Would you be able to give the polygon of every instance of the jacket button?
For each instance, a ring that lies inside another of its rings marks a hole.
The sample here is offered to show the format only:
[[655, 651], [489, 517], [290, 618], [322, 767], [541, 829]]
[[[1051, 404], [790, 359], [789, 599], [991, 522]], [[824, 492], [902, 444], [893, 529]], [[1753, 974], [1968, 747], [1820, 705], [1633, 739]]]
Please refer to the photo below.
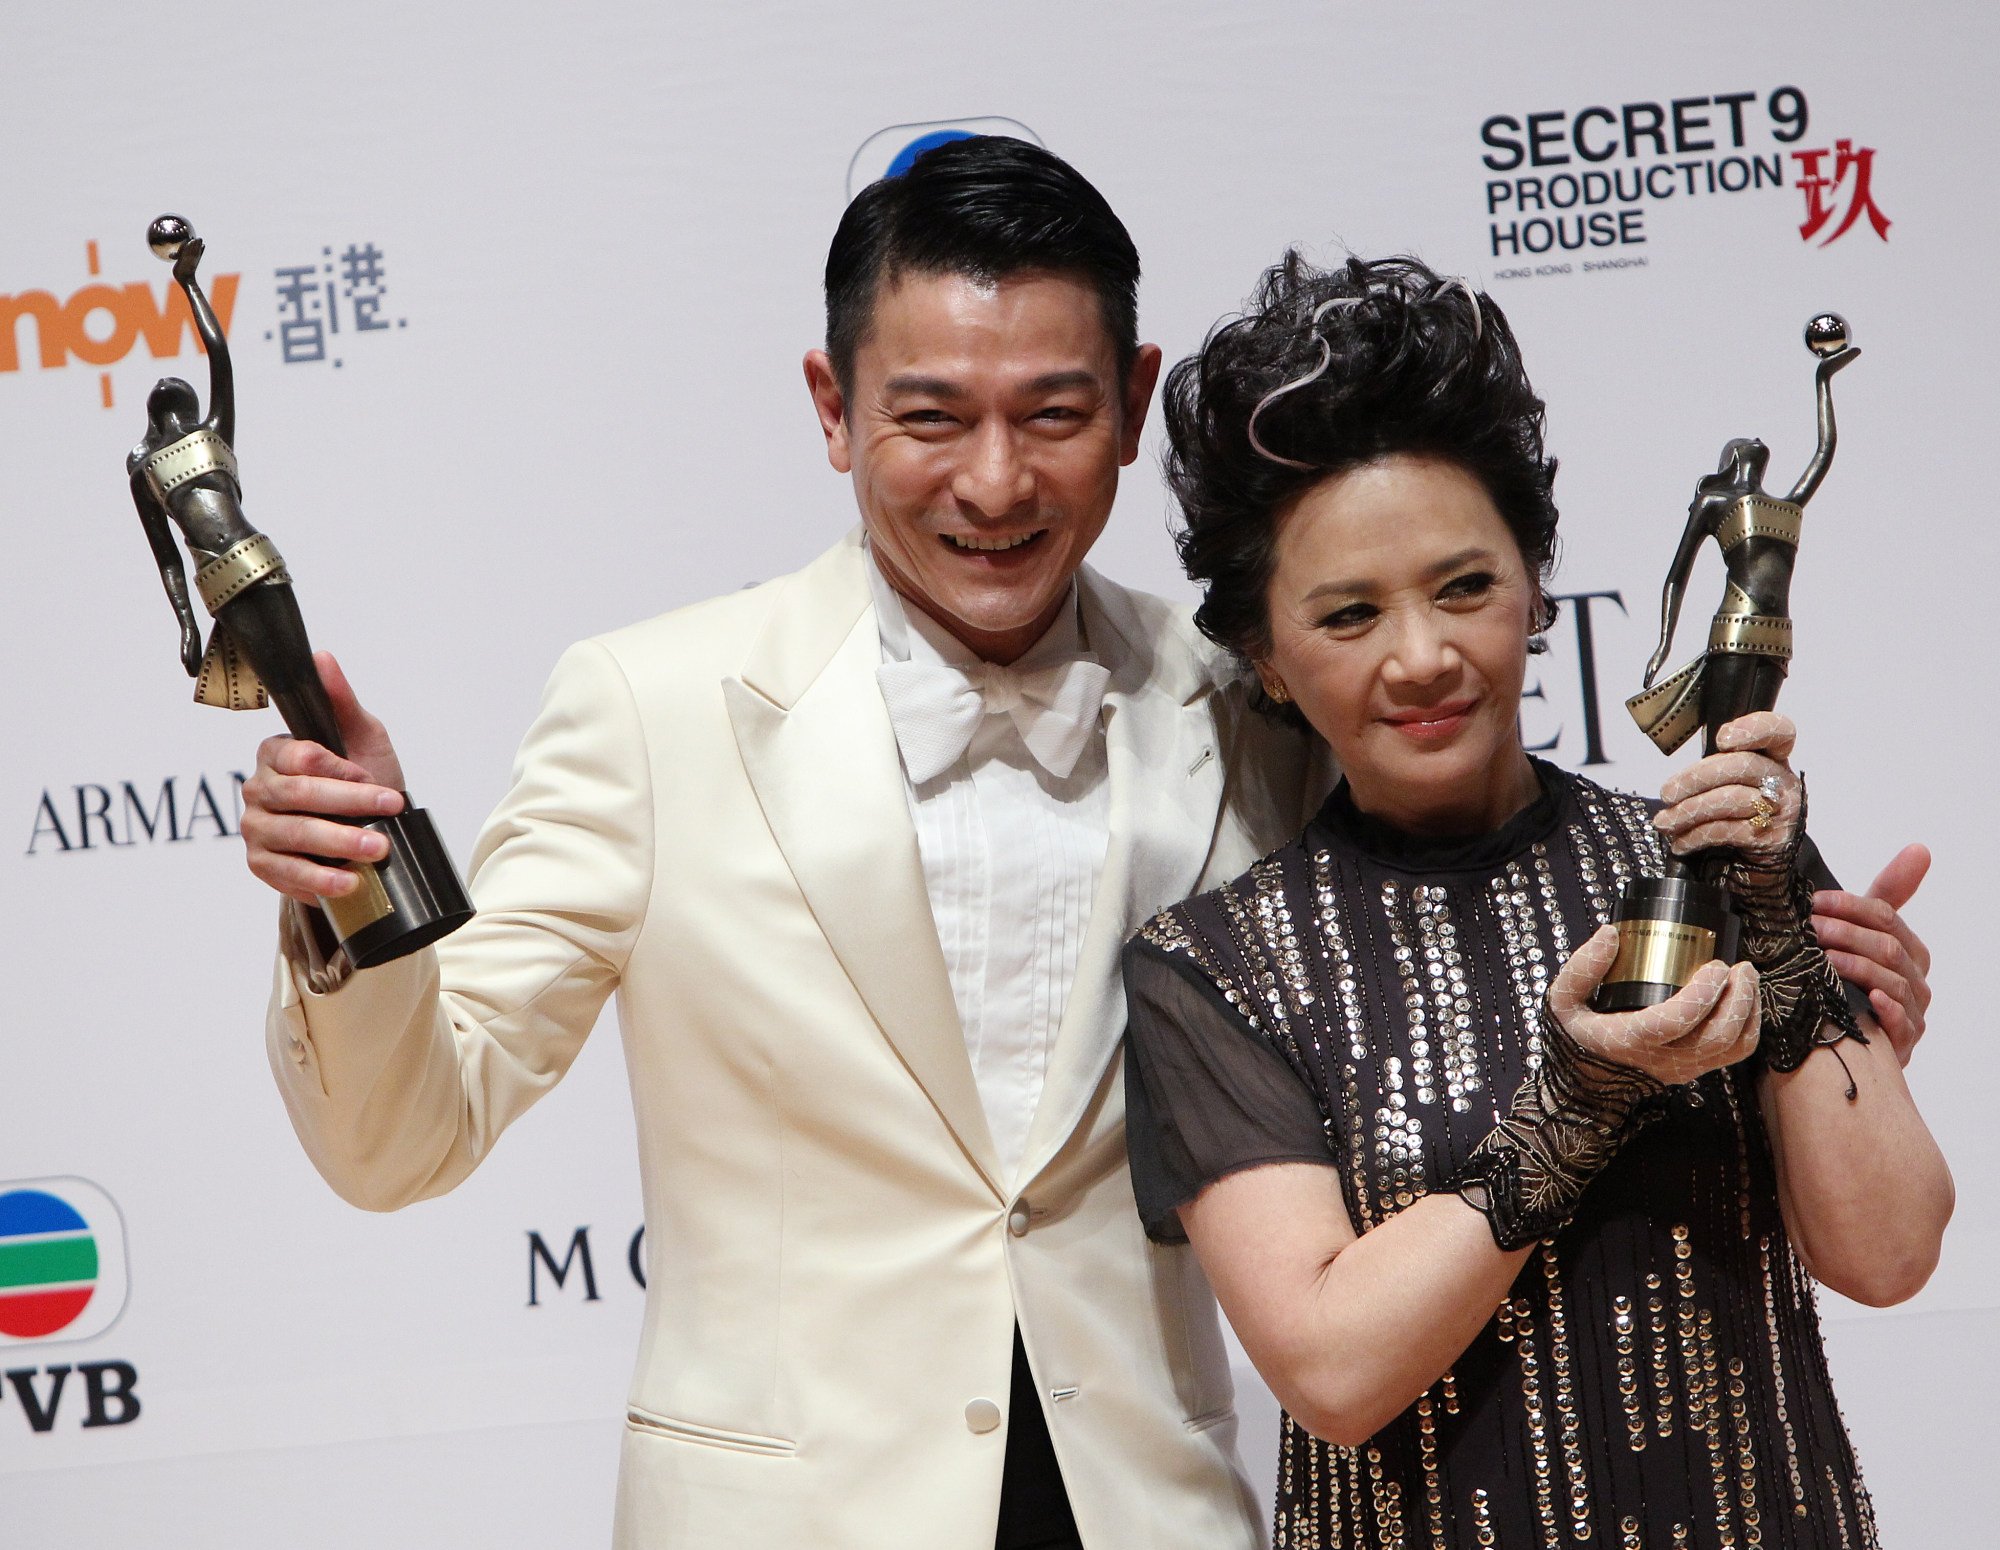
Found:
[[1008, 1217], [1008, 1229], [1014, 1237], [1024, 1237], [1030, 1229], [1031, 1219], [1030, 1209], [1023, 1201], [1013, 1208]]
[[1002, 1419], [1000, 1407], [989, 1399], [977, 1398], [967, 1403], [964, 1413], [968, 1428], [975, 1434], [990, 1433], [1000, 1426]]

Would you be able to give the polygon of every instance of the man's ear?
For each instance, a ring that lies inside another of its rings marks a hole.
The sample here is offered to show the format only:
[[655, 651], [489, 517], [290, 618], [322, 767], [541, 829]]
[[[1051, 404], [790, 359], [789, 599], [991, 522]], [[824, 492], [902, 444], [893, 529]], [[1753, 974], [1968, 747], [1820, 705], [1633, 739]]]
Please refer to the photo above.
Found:
[[1120, 448], [1120, 466], [1127, 466], [1134, 462], [1138, 454], [1142, 432], [1162, 364], [1162, 353], [1158, 345], [1147, 344], [1140, 346], [1127, 377], [1123, 397]]
[[836, 472], [847, 473], [852, 470], [845, 397], [827, 352], [823, 348], [807, 351], [803, 361], [804, 374], [826, 442], [829, 463]]

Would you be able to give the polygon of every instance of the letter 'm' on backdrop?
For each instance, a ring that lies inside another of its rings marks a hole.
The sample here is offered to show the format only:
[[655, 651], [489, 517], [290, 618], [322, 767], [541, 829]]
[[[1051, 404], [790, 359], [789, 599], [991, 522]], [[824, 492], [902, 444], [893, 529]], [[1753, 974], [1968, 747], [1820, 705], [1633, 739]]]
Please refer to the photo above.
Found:
[[[1995, 1034], [1979, 985], [1994, 959], [1996, 561], [1990, 279], [2000, 235], [1983, 165], [2000, 137], [1988, 74], [2000, 20], [1976, 8], [1733, 6], [1191, 4], [994, 7], [729, 5], [204, 7], [199, 24], [130, 0], [108, 7], [15, 8], [0, 25], [0, 504], [6, 538], [0, 787], [0, 1251], [0, 1496], [10, 1545], [591, 1545], [608, 1531], [621, 1403], [642, 1305], [639, 1195], [617, 1037], [600, 1029], [565, 1082], [455, 1195], [385, 1218], [348, 1208], [312, 1174], [271, 1085], [261, 1034], [276, 905], [241, 866], [238, 783], [278, 718], [197, 709], [122, 469], [155, 378], [207, 374], [145, 225], [166, 209], [189, 215], [210, 245], [203, 273], [234, 344], [246, 509], [283, 547], [318, 642], [339, 651], [461, 858], [501, 787], [548, 668], [567, 642], [798, 566], [852, 524], [852, 495], [826, 467], [798, 363], [819, 337], [823, 251], [849, 193], [960, 127], [1030, 134], [1083, 168], [1128, 221], [1145, 260], [1142, 330], [1178, 358], [1290, 242], [1323, 256], [1408, 250], [1491, 291], [1521, 334], [1562, 464], [1564, 622], [1530, 672], [1526, 741], [1609, 782], [1655, 790], [1668, 768], [1623, 713], [1655, 635], [1659, 588], [1695, 483], [1732, 435], [1764, 437], [1782, 490], [1812, 452], [1808, 315], [1842, 311], [1865, 355], [1839, 382], [1841, 453], [1813, 505], [1794, 596], [1800, 655], [1783, 704], [1800, 722], [1816, 832], [1838, 871], [1859, 885], [1905, 840], [1930, 842], [1939, 865], [1911, 914], [1937, 951], [1933, 1029], [1910, 1073], [1962, 1186], [1943, 1267], [1917, 1303], [1880, 1314], [1825, 1298], [1833, 1365], [1887, 1536], [1900, 1545], [1978, 1543], [2000, 1343]], [[1096, 560], [1118, 578], [1185, 597], [1166, 533], [1154, 424]], [[1275, 1408], [1244, 1366], [1245, 1452], [1269, 1476]], [[1692, 589], [1686, 656], [1720, 586], [1709, 559]]]

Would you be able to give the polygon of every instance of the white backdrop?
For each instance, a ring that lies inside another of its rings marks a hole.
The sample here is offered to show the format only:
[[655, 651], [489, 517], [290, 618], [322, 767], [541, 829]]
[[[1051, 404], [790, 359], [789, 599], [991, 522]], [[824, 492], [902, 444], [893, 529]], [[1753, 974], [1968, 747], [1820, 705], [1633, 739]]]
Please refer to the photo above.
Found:
[[[1983, 1545], [2000, 1243], [1979, 964], [1991, 962], [1990, 686], [1996, 557], [1984, 462], [1996, 404], [1978, 311], [1999, 222], [1972, 176], [1998, 125], [1987, 78], [2000, 20], [1973, 5], [1382, 6], [1156, 1], [1148, 5], [597, 7], [210, 4], [197, 17], [125, 3], [9, 10], [0, 23], [0, 505], [8, 551], [0, 793], [0, 1245], [26, 1184], [73, 1207], [99, 1253], [92, 1303], [64, 1328], [21, 1338], [23, 1286], [0, 1291], [0, 1546], [589, 1545], [608, 1530], [618, 1417], [642, 1299], [626, 1261], [640, 1213], [617, 1040], [593, 1039], [567, 1080], [456, 1195], [384, 1219], [347, 1209], [316, 1179], [290, 1135], [260, 1047], [274, 908], [241, 869], [232, 783], [276, 721], [194, 708], [121, 470], [155, 377], [206, 371], [158, 314], [170, 277], [142, 243], [151, 216], [180, 210], [208, 237], [211, 291], [229, 274], [246, 503], [290, 559], [311, 626], [395, 730], [415, 789], [465, 856], [558, 650], [572, 639], [795, 567], [851, 523], [851, 495], [825, 467], [797, 362], [821, 331], [818, 273], [849, 184], [930, 126], [1005, 117], [1078, 164], [1125, 217], [1145, 258], [1142, 331], [1179, 356], [1289, 242], [1332, 256], [1408, 249], [1489, 289], [1511, 315], [1550, 410], [1566, 542], [1560, 590], [1619, 594], [1590, 606], [1604, 779], [1652, 789], [1667, 768], [1625, 719], [1692, 484], [1731, 435], [1765, 436], [1782, 488], [1812, 448], [1808, 314], [1843, 310], [1865, 357], [1838, 380], [1843, 445], [1811, 513], [1796, 599], [1801, 652], [1789, 690], [1822, 846], [1857, 885], [1907, 839], [1931, 842], [1939, 864], [1911, 915], [1938, 952], [1933, 1030], [1910, 1074], [1961, 1184], [1943, 1266], [1919, 1300], [1884, 1314], [1825, 1300], [1839, 1388], [1891, 1545]], [[1118, 578], [1185, 596], [1165, 533], [1155, 429], [1097, 557]], [[1575, 624], [1560, 629], [1525, 731], [1573, 766], [1593, 753]], [[1268, 1474], [1274, 1411], [1247, 1381], [1245, 1452]], [[1692, 592], [1689, 656], [1717, 587], [1708, 568]]]

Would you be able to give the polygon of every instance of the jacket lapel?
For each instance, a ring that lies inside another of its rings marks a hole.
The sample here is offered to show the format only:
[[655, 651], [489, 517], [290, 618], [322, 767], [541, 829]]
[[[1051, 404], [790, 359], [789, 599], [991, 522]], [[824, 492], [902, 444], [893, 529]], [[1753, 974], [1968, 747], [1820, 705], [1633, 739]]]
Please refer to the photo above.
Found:
[[1006, 1194], [980, 1100], [930, 906], [894, 736], [874, 675], [881, 656], [862, 547], [852, 536], [792, 579], [739, 677], [723, 681], [724, 696], [745, 768], [771, 831], [830, 946], [881, 1029], [995, 1193]]
[[1062, 1148], [1092, 1101], [1124, 1030], [1119, 954], [1132, 931], [1159, 909], [1193, 892], [1213, 841], [1223, 792], [1223, 764], [1210, 699], [1214, 684], [1202, 658], [1159, 620], [1149, 624], [1132, 597], [1086, 568], [1081, 574], [1085, 626], [1093, 652], [1113, 670], [1104, 709], [1110, 808], [1107, 850], [1077, 967], [1028, 1143], [1021, 1180], [1030, 1180]]

